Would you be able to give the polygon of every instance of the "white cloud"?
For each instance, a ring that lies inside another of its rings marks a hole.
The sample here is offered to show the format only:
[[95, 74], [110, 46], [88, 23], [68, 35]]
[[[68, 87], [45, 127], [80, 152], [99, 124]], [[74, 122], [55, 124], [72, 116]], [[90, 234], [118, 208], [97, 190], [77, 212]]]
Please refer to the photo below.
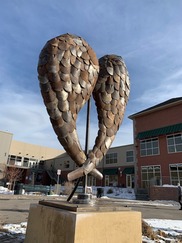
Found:
[[169, 74], [169, 75], [166, 79], [166, 81], [168, 81], [172, 83], [173, 82], [177, 82], [175, 83], [173, 83], [174, 87], [176, 84], [177, 83], [178, 83], [181, 84], [182, 82], [181, 83], [182, 77], [182, 68], [178, 69], [180, 70], [173, 71], [173, 73]]
[[182, 73], [180, 69], [179, 72], [173, 74], [161, 82], [157, 87], [157, 84], [154, 88], [145, 90], [144, 93], [139, 96], [135, 99], [136, 104], [139, 104], [142, 108], [149, 108], [149, 107], [154, 105], [165, 101], [172, 98], [181, 97], [182, 95], [182, 83], [181, 81]]

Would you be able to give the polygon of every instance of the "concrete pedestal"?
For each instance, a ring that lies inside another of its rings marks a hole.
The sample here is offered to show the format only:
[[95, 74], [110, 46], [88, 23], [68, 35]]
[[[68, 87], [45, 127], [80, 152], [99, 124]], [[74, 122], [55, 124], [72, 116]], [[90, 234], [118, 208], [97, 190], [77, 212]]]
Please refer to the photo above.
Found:
[[141, 213], [132, 211], [130, 209], [123, 207], [114, 207], [111, 205], [103, 204], [97, 204], [93, 206], [87, 205], [74, 205], [66, 202], [64, 203], [60, 201], [40, 201], [39, 204], [32, 204], [30, 207], [25, 243], [125, 243], [141, 243], [142, 239], [141, 218]]

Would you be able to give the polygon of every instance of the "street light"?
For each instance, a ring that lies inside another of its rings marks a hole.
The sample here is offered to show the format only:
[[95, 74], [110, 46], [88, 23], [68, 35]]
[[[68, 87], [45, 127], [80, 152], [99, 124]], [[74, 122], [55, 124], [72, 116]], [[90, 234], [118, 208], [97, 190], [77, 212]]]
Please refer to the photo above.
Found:
[[57, 172], [58, 177], [57, 178], [57, 184], [59, 184], [59, 177], [61, 174], [61, 169], [58, 169]]
[[59, 185], [59, 178], [61, 174], [61, 169], [58, 169], [57, 172], [57, 193], [58, 195], [59, 188], [58, 183]]

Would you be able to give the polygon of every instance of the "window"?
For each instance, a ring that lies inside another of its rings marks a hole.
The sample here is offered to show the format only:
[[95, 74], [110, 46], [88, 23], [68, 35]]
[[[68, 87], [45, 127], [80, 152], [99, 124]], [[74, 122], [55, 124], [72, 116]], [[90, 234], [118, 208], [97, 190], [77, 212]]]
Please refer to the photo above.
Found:
[[173, 153], [182, 152], [182, 133], [180, 134], [175, 134], [168, 136], [167, 137], [167, 143], [168, 149], [168, 153]]
[[16, 160], [17, 162], [21, 162], [22, 161], [22, 157], [18, 156], [17, 155]]
[[29, 162], [29, 158], [25, 157], [24, 156], [23, 162], [23, 166], [28, 167]]
[[64, 168], [69, 168], [70, 166], [70, 165], [69, 161], [64, 161]]
[[8, 160], [8, 164], [13, 165], [21, 166], [22, 157], [13, 155], [10, 155]]
[[29, 161], [29, 167], [35, 167], [36, 162], [38, 162], [38, 160], [36, 159], [30, 158]]
[[142, 184], [142, 188], [147, 188], [151, 185], [160, 185], [161, 183], [161, 169], [159, 165], [155, 166], [145, 166], [141, 167], [141, 172]]
[[23, 162], [26, 163], [30, 162], [29, 161], [29, 158], [24, 157], [24, 158]]
[[87, 181], [88, 186], [96, 186], [96, 178], [92, 176], [89, 175], [88, 178], [88, 183]]
[[158, 155], [159, 153], [159, 145], [158, 138], [152, 138], [154, 139], [150, 139], [142, 140], [140, 142], [140, 154], [142, 157], [147, 156]]
[[116, 175], [106, 175], [105, 178], [105, 186], [117, 186], [118, 184], [118, 176]]
[[110, 153], [112, 154], [107, 154], [106, 157], [106, 164], [110, 164], [117, 163], [117, 153]]
[[173, 185], [177, 185], [178, 183], [182, 184], [182, 164], [172, 164], [174, 165], [170, 165], [170, 174], [171, 184]]
[[131, 151], [127, 151], [126, 154], [126, 162], [134, 162], [134, 153], [131, 149]]
[[14, 165], [15, 164], [16, 156], [12, 155], [9, 155], [8, 158], [8, 164], [10, 165]]
[[22, 165], [22, 157], [18, 156], [16, 158], [15, 165], [20, 166]]

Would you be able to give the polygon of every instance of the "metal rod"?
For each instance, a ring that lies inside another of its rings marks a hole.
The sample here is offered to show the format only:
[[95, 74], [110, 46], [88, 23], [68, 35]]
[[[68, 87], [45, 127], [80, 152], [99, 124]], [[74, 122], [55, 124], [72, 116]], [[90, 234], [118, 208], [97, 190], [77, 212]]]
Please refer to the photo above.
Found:
[[82, 178], [81, 176], [79, 179], [78, 177], [76, 184], [71, 193], [67, 199], [68, 203], [70, 201], [74, 194]]
[[88, 156], [89, 148], [89, 136], [90, 122], [90, 114], [91, 102], [89, 98], [87, 105], [87, 112], [86, 127], [86, 131], [85, 146], [85, 152], [86, 156]]
[[[86, 130], [85, 145], [85, 152], [86, 156], [88, 156], [89, 150], [89, 138], [90, 122], [90, 114], [91, 104], [91, 100], [89, 99], [87, 103], [87, 111], [86, 126]], [[84, 193], [86, 194], [87, 187], [87, 183], [88, 177], [86, 174], [84, 177]]]
[[[89, 137], [90, 121], [90, 113], [91, 103], [90, 98], [87, 103], [87, 112], [86, 127], [86, 131], [85, 146], [85, 152], [86, 156], [88, 156], [89, 148]], [[84, 179], [83, 181], [84, 185], [84, 192], [86, 195], [87, 183], [87, 174], [86, 176], [78, 178], [78, 179], [75, 186], [72, 191], [68, 198], [67, 199], [68, 203], [70, 201], [74, 194], [81, 180]]]

